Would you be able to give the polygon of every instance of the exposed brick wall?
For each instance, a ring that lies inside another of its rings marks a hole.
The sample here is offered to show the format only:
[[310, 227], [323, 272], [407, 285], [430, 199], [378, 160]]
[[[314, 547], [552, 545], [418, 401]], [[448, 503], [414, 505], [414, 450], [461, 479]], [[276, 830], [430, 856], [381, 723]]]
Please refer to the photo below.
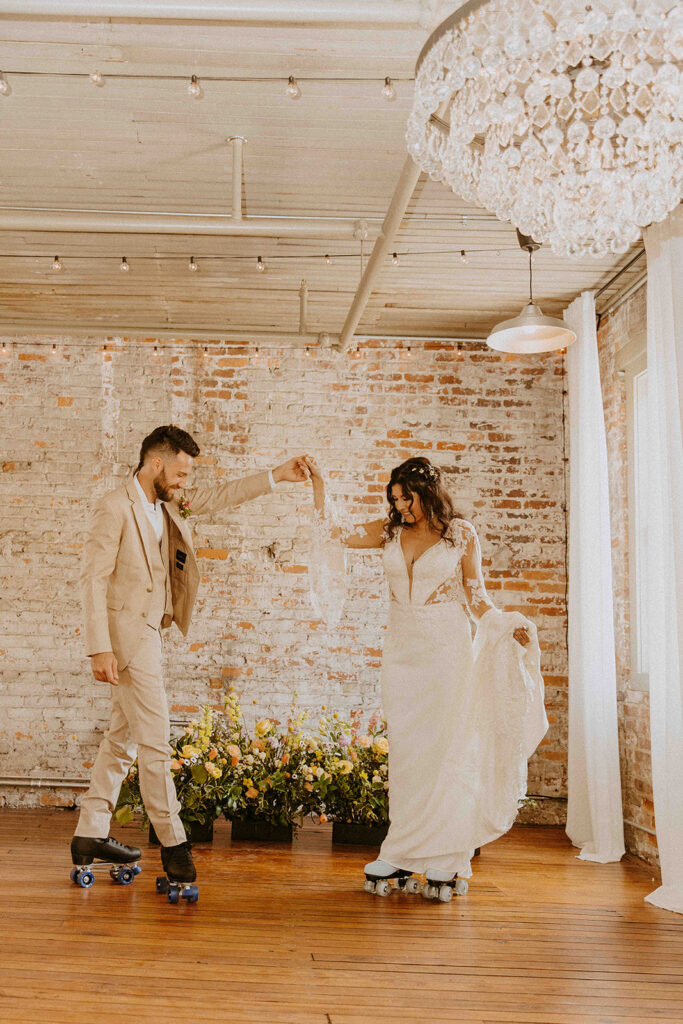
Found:
[[[394, 342], [374, 342], [352, 355], [230, 344], [178, 342], [137, 342], [93, 337], [85, 342], [67, 338], [7, 339], [8, 353], [0, 355], [0, 410], [5, 448], [0, 484], [3, 518], [0, 530], [2, 719], [0, 737], [0, 774], [86, 777], [108, 713], [107, 687], [93, 682], [82, 647], [77, 578], [90, 501], [122, 480], [135, 467], [141, 437], [159, 423], [173, 421], [192, 431], [203, 450], [195, 471], [198, 481], [239, 476], [304, 450], [316, 454], [328, 472], [332, 491], [358, 521], [379, 515], [391, 466], [422, 452], [442, 467], [458, 508], [473, 519], [480, 533], [487, 579], [497, 605], [529, 614], [539, 627], [551, 730], [531, 764], [529, 791], [551, 797], [566, 797], [565, 539], [560, 357], [504, 358], [478, 345], [459, 352], [446, 343], [412, 344], [412, 352]], [[306, 569], [311, 489], [285, 484], [276, 493], [210, 520], [193, 520], [203, 582], [189, 639], [184, 640], [174, 626], [164, 658], [173, 714], [185, 717], [233, 681], [250, 698], [284, 714], [292, 698], [318, 711], [322, 702], [343, 712], [358, 705], [375, 709], [387, 600], [378, 554], [350, 554], [351, 591], [340, 627], [331, 630], [315, 619], [308, 594]], [[35, 791], [4, 789], [9, 800], [37, 801]]]
[[626, 850], [652, 863], [658, 863], [656, 838], [651, 833], [655, 830], [651, 772], [649, 702], [648, 694], [631, 686], [630, 590], [627, 418], [626, 379], [617, 372], [617, 353], [633, 339], [644, 334], [646, 327], [646, 288], [642, 287], [601, 323], [598, 335], [601, 378], [606, 425], [611, 514], [615, 633], [622, 793]]

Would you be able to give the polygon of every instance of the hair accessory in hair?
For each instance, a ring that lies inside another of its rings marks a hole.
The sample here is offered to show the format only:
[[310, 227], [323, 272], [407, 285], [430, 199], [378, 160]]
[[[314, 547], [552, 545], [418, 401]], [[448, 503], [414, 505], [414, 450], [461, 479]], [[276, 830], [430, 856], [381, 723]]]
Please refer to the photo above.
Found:
[[415, 471], [420, 475], [433, 482], [437, 479], [438, 473], [435, 467], [428, 465], [419, 465]]

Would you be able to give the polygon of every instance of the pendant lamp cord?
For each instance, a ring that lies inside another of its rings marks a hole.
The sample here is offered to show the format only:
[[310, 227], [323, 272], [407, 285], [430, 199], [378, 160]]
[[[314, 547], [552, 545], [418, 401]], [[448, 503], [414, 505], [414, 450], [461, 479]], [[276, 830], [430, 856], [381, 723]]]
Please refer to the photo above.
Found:
[[530, 293], [529, 300], [530, 304], [533, 304], [532, 283], [532, 260], [533, 250], [529, 247], [529, 285]]

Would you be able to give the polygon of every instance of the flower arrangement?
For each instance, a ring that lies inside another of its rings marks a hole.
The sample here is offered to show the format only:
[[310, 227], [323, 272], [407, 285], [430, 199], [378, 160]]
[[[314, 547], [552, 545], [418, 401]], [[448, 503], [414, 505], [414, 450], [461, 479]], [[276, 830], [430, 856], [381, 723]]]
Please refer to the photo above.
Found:
[[320, 819], [372, 827], [387, 824], [389, 805], [388, 758], [389, 746], [386, 721], [377, 713], [370, 718], [367, 731], [361, 731], [361, 712], [354, 712], [349, 720], [344, 720], [336, 713], [329, 717], [321, 716], [319, 728], [320, 744], [323, 753], [322, 766], [329, 778], [325, 791], [320, 793], [321, 801]]
[[179, 513], [182, 518], [187, 518], [191, 516], [192, 512], [191, 507], [189, 501], [186, 497], [182, 496], [178, 502]]
[[[345, 720], [337, 714], [327, 715], [325, 705], [316, 728], [307, 728], [308, 712], [293, 708], [285, 724], [269, 716], [258, 719], [251, 731], [246, 725], [239, 697], [231, 686], [221, 711], [206, 704], [199, 716], [172, 745], [171, 769], [181, 810], [181, 819], [187, 828], [195, 822], [206, 826], [223, 812], [229, 819], [297, 827], [307, 814], [318, 814], [320, 820], [369, 825], [385, 824], [388, 819], [388, 743], [385, 723], [377, 713], [371, 718], [367, 732], [362, 732], [360, 711]], [[123, 825], [141, 811], [143, 826], [149, 823], [140, 792], [138, 762], [132, 765], [122, 786], [115, 817]]]
[[225, 699], [225, 710], [228, 727], [228, 742], [224, 749], [228, 762], [226, 773], [224, 805], [226, 816], [247, 821], [262, 821], [272, 825], [293, 825], [311, 809], [311, 772], [309, 763], [317, 746], [314, 738], [302, 730], [308, 714], [304, 711], [293, 711], [284, 729], [278, 720], [264, 717], [256, 722], [252, 735], [246, 727], [239, 698], [232, 687]]

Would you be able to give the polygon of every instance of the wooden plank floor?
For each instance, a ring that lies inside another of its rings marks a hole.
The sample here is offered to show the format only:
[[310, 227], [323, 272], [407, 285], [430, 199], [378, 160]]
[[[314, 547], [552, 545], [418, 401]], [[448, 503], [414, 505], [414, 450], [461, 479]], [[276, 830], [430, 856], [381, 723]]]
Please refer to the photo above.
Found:
[[[195, 847], [200, 883], [200, 903], [173, 907], [153, 890], [159, 853], [143, 843], [143, 871], [130, 888], [119, 887], [100, 874], [91, 890], [80, 890], [70, 883], [68, 845], [75, 822], [74, 812], [0, 810], [0, 856], [3, 878], [3, 947], [0, 962], [0, 1023], [83, 1024], [182, 1022], [225, 1022], [241, 1024], [420, 1024], [457, 1021], [463, 1024], [656, 1024], [683, 1021], [683, 918], [645, 904], [642, 897], [654, 887], [651, 870], [634, 862], [599, 865], [578, 861], [561, 828], [518, 828], [481, 852], [467, 896], [438, 905], [400, 893], [383, 900], [362, 892], [362, 866], [375, 850], [331, 848], [329, 826], [307, 827], [292, 846], [230, 843], [228, 825], [218, 823], [214, 845]], [[139, 843], [138, 828], [118, 829], [118, 836]]]

